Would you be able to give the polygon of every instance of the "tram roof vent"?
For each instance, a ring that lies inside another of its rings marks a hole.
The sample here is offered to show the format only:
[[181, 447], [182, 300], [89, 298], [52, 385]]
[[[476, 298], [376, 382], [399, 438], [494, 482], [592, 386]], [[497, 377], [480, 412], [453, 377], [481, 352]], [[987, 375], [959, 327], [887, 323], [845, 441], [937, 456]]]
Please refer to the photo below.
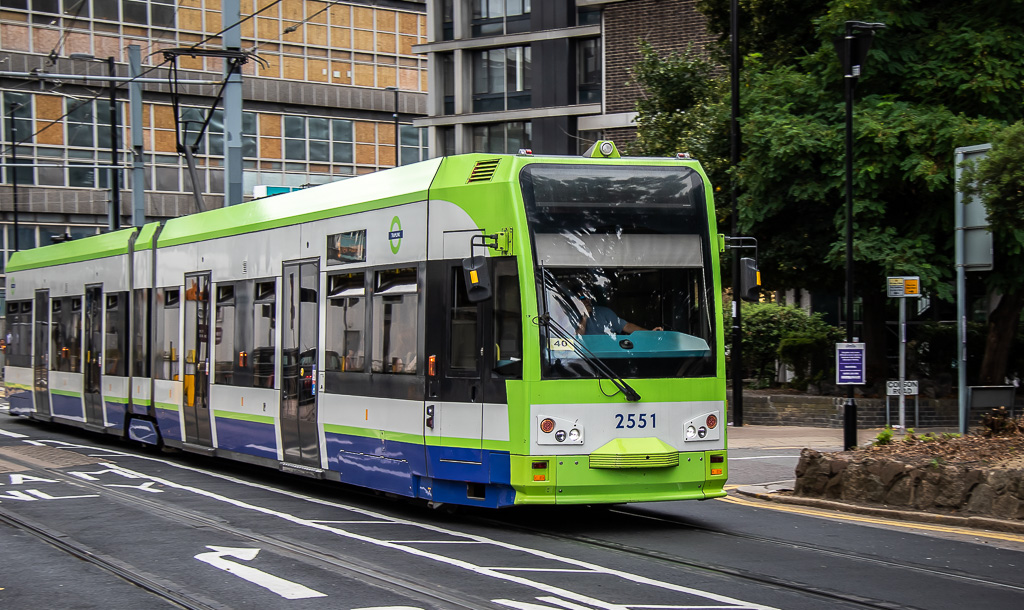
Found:
[[492, 178], [501, 159], [488, 159], [477, 162], [472, 171], [467, 183], [490, 181]]

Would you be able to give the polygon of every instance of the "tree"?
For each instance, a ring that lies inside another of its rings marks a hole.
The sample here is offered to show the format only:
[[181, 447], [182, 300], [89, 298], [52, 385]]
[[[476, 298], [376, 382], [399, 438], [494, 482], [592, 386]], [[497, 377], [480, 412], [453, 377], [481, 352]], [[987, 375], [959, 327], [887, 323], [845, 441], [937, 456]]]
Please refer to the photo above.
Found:
[[985, 350], [980, 373], [981, 382], [985, 384], [998, 384], [1003, 382], [1024, 303], [1024, 206], [1024, 122], [1018, 121], [995, 135], [990, 151], [983, 159], [966, 167], [959, 186], [965, 194], [978, 196], [985, 205], [995, 246], [994, 270], [987, 275], [986, 286], [991, 293], [1000, 295], [998, 303], [989, 316]]
[[[878, 34], [857, 86], [855, 113], [854, 244], [856, 292], [864, 298], [862, 338], [868, 343], [868, 378], [880, 382], [889, 375], [885, 354], [885, 276], [920, 275], [926, 291], [944, 300], [952, 300], [954, 148], [988, 141], [1001, 126], [1024, 116], [1020, 99], [1024, 74], [1024, 42], [1014, 21], [1021, 0], [877, 0], [785, 1], [774, 16], [775, 2], [747, 0], [752, 20], [740, 39], [749, 54], [744, 61], [741, 107], [744, 153], [738, 168], [740, 231], [758, 238], [766, 288], [811, 287], [818, 292], [844, 293], [845, 216], [843, 79], [833, 44], [847, 20], [885, 22], [889, 28]], [[725, 0], [701, 0], [698, 6], [712, 15], [711, 25], [721, 24]], [[690, 109], [690, 113], [725, 118], [725, 111]], [[705, 157], [701, 161], [712, 166], [723, 162]]]

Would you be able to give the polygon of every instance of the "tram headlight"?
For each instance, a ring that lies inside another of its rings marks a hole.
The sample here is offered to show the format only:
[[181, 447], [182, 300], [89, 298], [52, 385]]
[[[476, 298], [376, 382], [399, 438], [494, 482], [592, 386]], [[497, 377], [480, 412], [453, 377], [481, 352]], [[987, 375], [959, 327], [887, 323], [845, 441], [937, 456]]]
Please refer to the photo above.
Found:
[[689, 439], [693, 438], [697, 433], [697, 431], [694, 425], [689, 425], [686, 430], [686, 438]]
[[566, 438], [566, 432], [563, 430], [559, 430], [555, 432], [554, 437], [557, 442], [564, 442]]
[[571, 442], [576, 442], [580, 440], [581, 434], [580, 430], [576, 428], [572, 428], [568, 433], [568, 437]]
[[702, 439], [706, 437], [707, 435], [707, 430], [708, 429], [703, 426], [702, 426], [697, 429], [697, 436]]

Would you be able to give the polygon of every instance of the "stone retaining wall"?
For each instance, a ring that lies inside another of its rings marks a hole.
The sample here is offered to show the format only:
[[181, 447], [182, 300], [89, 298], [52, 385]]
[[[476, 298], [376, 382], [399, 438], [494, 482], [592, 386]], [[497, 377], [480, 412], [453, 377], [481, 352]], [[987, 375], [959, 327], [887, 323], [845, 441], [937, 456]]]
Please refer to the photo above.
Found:
[[[743, 423], [752, 425], [803, 426], [834, 428], [843, 428], [845, 397], [838, 397], [790, 394], [766, 395], [750, 395], [745, 393], [743, 399]], [[954, 427], [959, 425], [958, 401], [954, 399], [940, 399], [920, 398], [915, 419], [915, 400], [908, 398], [905, 404], [905, 417], [906, 425], [913, 428]], [[887, 424], [885, 398], [856, 398], [858, 428], [880, 428]], [[889, 402], [889, 425], [899, 424], [899, 402], [897, 397], [892, 397]], [[984, 413], [991, 409], [976, 409], [970, 416], [971, 425], [977, 424]], [[730, 392], [727, 397], [730, 406], [729, 421], [733, 421]]]
[[797, 467], [794, 495], [799, 496], [934, 512], [987, 516], [1002, 519], [1024, 520], [1024, 469], [993, 469], [937, 464], [917, 466], [871, 457], [849, 458], [835, 454], [824, 454], [811, 449], [804, 449]]

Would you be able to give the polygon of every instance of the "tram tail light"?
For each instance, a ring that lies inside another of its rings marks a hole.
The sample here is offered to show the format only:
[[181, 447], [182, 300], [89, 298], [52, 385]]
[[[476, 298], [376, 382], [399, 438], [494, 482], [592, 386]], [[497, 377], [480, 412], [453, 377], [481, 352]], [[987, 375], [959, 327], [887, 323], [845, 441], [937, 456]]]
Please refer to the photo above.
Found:
[[427, 371], [427, 375], [431, 377], [436, 376], [436, 355], [432, 355], [428, 357]]
[[544, 418], [540, 423], [540, 430], [546, 434], [550, 433], [554, 430], [555, 424], [554, 420], [550, 418]]
[[706, 425], [708, 429], [714, 429], [717, 425], [718, 420], [716, 415], [711, 414], [706, 417]]

